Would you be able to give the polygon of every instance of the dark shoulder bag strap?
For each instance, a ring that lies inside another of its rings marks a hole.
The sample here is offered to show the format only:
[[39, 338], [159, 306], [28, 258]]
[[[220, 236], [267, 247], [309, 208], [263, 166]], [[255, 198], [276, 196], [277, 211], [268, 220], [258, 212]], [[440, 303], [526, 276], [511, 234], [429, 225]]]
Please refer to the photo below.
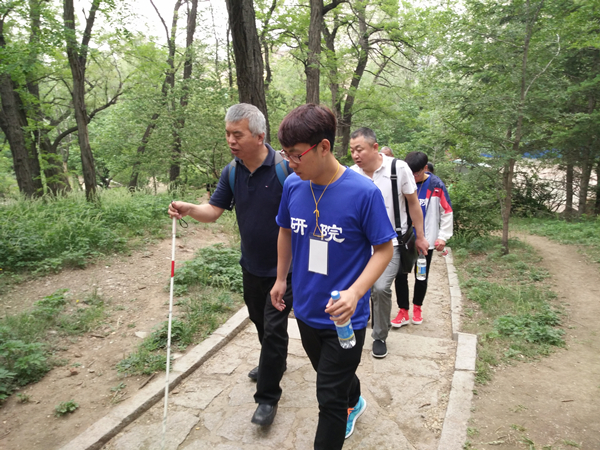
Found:
[[[403, 239], [405, 235], [402, 234], [401, 226], [400, 211], [398, 197], [398, 187], [397, 182], [396, 163], [398, 159], [394, 158], [392, 163], [391, 172], [391, 176], [392, 190], [394, 206], [395, 226], [398, 237], [399, 244], [404, 245]], [[412, 221], [410, 215], [406, 198], [405, 198], [407, 218], [408, 223], [407, 234], [412, 225]]]

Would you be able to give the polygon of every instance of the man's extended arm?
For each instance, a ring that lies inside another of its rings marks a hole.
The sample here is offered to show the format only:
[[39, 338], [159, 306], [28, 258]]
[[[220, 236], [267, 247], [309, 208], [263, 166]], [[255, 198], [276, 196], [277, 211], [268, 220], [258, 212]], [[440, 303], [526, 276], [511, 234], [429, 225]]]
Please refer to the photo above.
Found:
[[214, 222], [221, 216], [224, 211], [224, 209], [209, 204], [199, 205], [178, 201], [170, 203], [168, 211], [171, 218], [181, 219], [185, 216], [189, 216], [200, 222], [207, 223]]

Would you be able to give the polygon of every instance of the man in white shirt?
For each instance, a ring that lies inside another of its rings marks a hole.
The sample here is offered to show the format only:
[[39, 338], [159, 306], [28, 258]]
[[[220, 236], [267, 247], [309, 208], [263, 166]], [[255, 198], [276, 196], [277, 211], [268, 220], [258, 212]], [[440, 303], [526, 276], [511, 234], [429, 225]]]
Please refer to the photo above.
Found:
[[[351, 155], [355, 163], [351, 169], [371, 179], [382, 193], [390, 221], [394, 226], [395, 218], [391, 179], [391, 168], [394, 159], [379, 153], [375, 133], [370, 128], [362, 127], [352, 133], [350, 143]], [[372, 355], [377, 358], [384, 358], [387, 354], [386, 340], [391, 326], [390, 317], [392, 305], [392, 295], [391, 286], [397, 274], [400, 262], [400, 254], [397, 239], [394, 239], [394, 251], [393, 258], [384, 272], [372, 287], [373, 312], [373, 329], [372, 334], [373, 342]], [[396, 160], [396, 166], [401, 226], [402, 234], [406, 233], [408, 226], [405, 198], [407, 200], [409, 212], [416, 232], [416, 247], [420, 253], [427, 255], [429, 245], [424, 235], [423, 216], [417, 195], [416, 183], [412, 171], [404, 161]]]

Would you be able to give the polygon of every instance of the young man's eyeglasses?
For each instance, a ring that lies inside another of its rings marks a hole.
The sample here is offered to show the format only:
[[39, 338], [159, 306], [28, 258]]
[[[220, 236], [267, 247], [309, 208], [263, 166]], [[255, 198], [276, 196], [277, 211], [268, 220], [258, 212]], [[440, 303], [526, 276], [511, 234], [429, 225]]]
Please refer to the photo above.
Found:
[[292, 162], [297, 164], [301, 162], [301, 157], [308, 153], [311, 150], [318, 145], [318, 144], [319, 143], [315, 144], [299, 155], [293, 155], [289, 154], [283, 150], [280, 151], [281, 156], [288, 162]]

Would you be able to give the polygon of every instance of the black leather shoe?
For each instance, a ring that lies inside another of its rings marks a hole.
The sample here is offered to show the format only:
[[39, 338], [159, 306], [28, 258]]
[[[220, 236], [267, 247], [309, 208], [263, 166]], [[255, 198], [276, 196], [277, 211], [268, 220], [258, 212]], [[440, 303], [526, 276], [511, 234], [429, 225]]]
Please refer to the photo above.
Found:
[[251, 380], [256, 381], [257, 381], [258, 377], [258, 373], [259, 367], [257, 366], [251, 370], [248, 374], [248, 376]]
[[277, 405], [259, 404], [251, 420], [252, 423], [263, 426], [271, 425], [275, 417], [277, 410]]

